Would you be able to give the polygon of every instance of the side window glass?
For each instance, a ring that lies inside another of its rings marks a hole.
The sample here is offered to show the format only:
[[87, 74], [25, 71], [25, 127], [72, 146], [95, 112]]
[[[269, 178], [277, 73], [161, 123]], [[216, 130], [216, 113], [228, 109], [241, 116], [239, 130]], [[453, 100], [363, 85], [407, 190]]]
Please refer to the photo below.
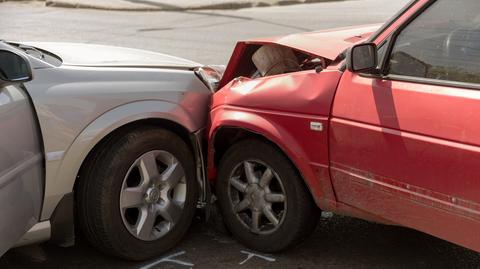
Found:
[[470, 83], [480, 83], [480, 6], [478, 0], [438, 0], [433, 4], [404, 29], [398, 36], [395, 42], [386, 70], [388, 74]]

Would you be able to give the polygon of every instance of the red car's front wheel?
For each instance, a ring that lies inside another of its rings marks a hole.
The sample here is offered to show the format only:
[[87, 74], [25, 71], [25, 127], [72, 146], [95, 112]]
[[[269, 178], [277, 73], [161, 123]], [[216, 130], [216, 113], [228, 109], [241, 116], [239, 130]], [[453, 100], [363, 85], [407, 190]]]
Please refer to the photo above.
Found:
[[319, 216], [319, 210], [314, 203], [312, 198], [302, 179], [290, 161], [280, 151], [270, 144], [256, 140], [246, 140], [233, 145], [226, 153], [220, 163], [216, 189], [222, 213], [226, 224], [236, 239], [248, 247], [263, 252], [275, 252], [283, 250], [295, 244], [311, 233], [316, 226]]

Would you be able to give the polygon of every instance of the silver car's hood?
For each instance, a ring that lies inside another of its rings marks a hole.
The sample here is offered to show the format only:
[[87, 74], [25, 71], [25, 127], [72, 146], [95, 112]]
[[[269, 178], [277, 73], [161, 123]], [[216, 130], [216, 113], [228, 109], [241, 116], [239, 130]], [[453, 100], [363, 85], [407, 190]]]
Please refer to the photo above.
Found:
[[143, 50], [120, 47], [101, 45], [74, 43], [46, 42], [22, 42], [22, 44], [28, 45], [34, 47], [53, 53], [62, 59], [63, 65], [76, 66], [112, 67], [160, 67], [183, 68], [193, 68], [201, 65], [197, 63], [184, 59], [164, 54]]

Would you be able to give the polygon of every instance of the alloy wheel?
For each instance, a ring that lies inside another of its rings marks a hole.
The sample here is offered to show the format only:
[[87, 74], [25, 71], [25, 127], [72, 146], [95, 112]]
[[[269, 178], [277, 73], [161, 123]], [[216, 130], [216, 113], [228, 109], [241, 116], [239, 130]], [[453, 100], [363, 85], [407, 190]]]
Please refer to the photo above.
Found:
[[284, 220], [287, 208], [287, 199], [284, 187], [280, 178], [272, 168], [260, 161], [256, 160], [246, 160], [236, 166], [233, 170], [229, 178], [229, 195], [231, 204], [233, 211], [244, 226], [245, 226], [252, 232], [258, 234], [269, 234], [275, 232], [282, 224]]
[[130, 167], [123, 181], [119, 202], [120, 210], [124, 225], [131, 234], [138, 239], [146, 241], [153, 241], [162, 237], [172, 230], [179, 221], [181, 217], [186, 197], [186, 193], [187, 189], [186, 185], [185, 172], [178, 160], [170, 152], [159, 150], [154, 150], [146, 153], [139, 157]]

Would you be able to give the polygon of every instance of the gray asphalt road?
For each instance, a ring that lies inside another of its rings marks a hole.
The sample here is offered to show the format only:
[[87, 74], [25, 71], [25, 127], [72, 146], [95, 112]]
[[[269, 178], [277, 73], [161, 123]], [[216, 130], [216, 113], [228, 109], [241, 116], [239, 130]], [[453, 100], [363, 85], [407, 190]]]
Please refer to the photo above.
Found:
[[[335, 27], [383, 22], [408, 0], [357, 0], [282, 7], [248, 9], [232, 11], [159, 12], [113, 12], [89, 10], [46, 8], [37, 3], [0, 3], [0, 38], [8, 40], [51, 41], [66, 41], [109, 44], [153, 50], [187, 58], [200, 62], [224, 64], [228, 59], [236, 40], [254, 37], [277, 35]], [[144, 263], [130, 263], [104, 256], [80, 240], [76, 247], [66, 249], [48, 245], [32, 246], [12, 250], [0, 259], [0, 268], [33, 268], [85, 268], [130, 269], [165, 268], [246, 268], [250, 269], [271, 268], [464, 268], [480, 268], [480, 255], [476, 253], [421, 233], [404, 228], [379, 225], [344, 217], [335, 216], [321, 220], [315, 233], [301, 245], [287, 252], [273, 255], [253, 256], [248, 261], [248, 251], [228, 236], [216, 232], [207, 225], [196, 222], [182, 244], [164, 256]]]
[[27, 247], [9, 251], [0, 261], [0, 268], [31, 269], [55, 268], [121, 269], [193, 268], [212, 269], [237, 268], [253, 269], [282, 268], [302, 269], [315, 268], [366, 268], [370, 269], [401, 268], [450, 268], [454, 269], [465, 268], [480, 269], [480, 259], [479, 254], [415, 231], [404, 228], [374, 224], [350, 218], [336, 216], [328, 218], [322, 218], [315, 233], [299, 246], [280, 254], [255, 256], [248, 260], [248, 253], [258, 254], [243, 247], [228, 236], [216, 232], [204, 224], [195, 223], [186, 238], [178, 247], [161, 257], [142, 263], [126, 262], [105, 256], [88, 246], [85, 242], [81, 242], [75, 247], [66, 249], [48, 245]]
[[66, 41], [108, 44], [154, 50], [190, 59], [206, 64], [224, 64], [228, 59], [237, 40], [255, 37], [271, 36], [336, 27], [383, 22], [403, 6], [408, 0], [387, 0], [354, 0], [290, 6], [247, 9], [228, 11], [157, 12], [114, 12], [90, 10], [46, 8], [40, 4], [7, 2], [0, 4], [0, 38], [8, 40], [49, 41]]

